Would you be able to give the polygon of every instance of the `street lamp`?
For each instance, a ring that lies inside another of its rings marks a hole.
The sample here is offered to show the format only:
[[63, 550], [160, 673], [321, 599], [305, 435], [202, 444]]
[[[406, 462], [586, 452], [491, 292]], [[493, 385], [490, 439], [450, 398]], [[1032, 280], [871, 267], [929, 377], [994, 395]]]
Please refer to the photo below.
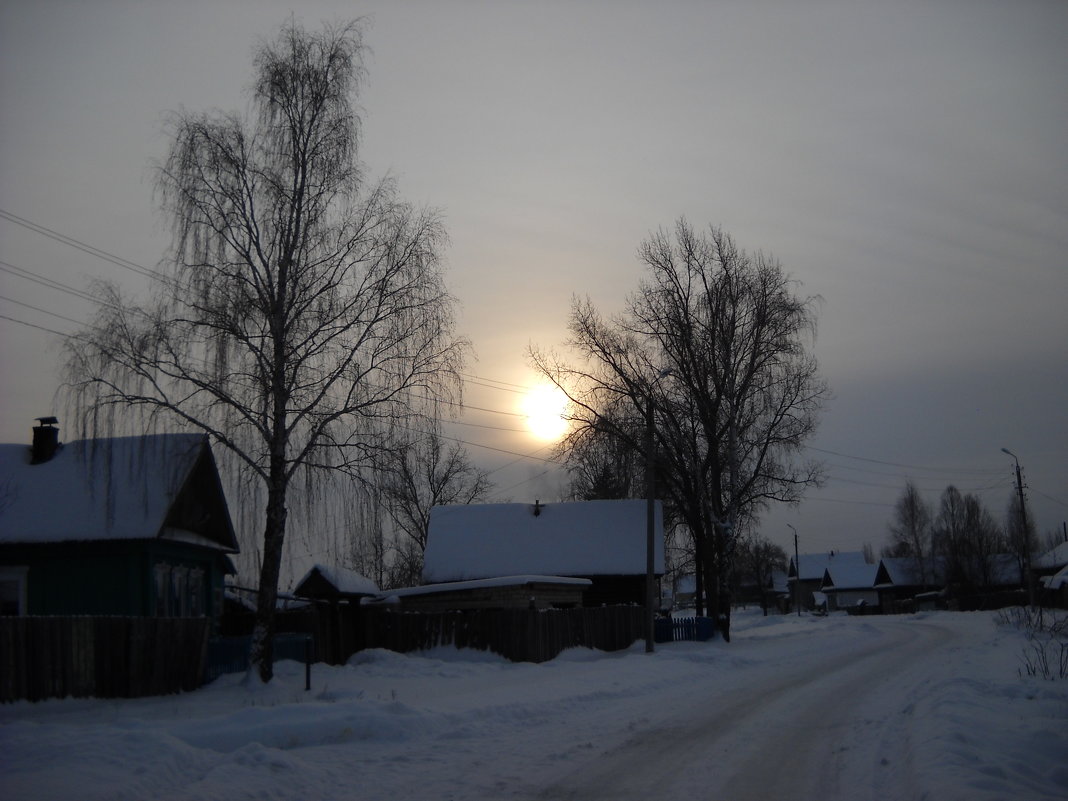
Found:
[[1019, 461], [1015, 454], [1003, 447], [1000, 451], [1014, 458], [1017, 489], [1022, 526], [1021, 543], [1025, 553], [1026, 571], [1026, 582], [1029, 608], [1034, 606], [1034, 592], [1032, 576], [1030, 539], [1028, 533], [1028, 528], [1022, 481], [1022, 476]]
[[801, 616], [800, 597], [800, 567], [798, 549], [798, 536], [795, 527], [787, 522], [787, 526], [793, 531], [795, 550], [795, 569], [794, 600], [798, 618]]
[[659, 380], [673, 373], [672, 369], [664, 369], [659, 372], [656, 378], [649, 387], [646, 399], [646, 495], [646, 609], [645, 630], [646, 636], [645, 653], [654, 653], [655, 629], [655, 558], [655, 461], [653, 453], [654, 443], [654, 409], [653, 390]]

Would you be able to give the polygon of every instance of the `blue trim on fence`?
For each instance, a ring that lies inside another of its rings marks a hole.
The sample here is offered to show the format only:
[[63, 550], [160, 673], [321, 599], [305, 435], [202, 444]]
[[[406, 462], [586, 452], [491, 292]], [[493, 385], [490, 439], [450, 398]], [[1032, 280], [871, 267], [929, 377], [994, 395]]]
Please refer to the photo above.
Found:
[[[248, 670], [251, 635], [237, 637], [221, 637], [209, 639], [203, 680], [205, 684], [227, 673], [243, 672]], [[306, 642], [312, 635], [304, 634], [277, 634], [274, 639], [274, 662], [287, 659], [305, 663], [306, 659]], [[312, 653], [314, 659], [314, 647]]]
[[659, 618], [655, 620], [654, 639], [658, 643], [685, 641], [707, 641], [713, 638], [715, 629], [712, 619], [707, 617], [693, 617], [691, 618]]

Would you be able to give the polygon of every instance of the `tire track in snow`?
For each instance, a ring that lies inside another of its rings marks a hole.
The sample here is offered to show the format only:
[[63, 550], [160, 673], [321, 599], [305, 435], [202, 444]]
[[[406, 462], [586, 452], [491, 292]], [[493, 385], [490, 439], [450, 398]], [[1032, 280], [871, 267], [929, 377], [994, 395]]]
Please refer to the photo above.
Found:
[[718, 696], [715, 686], [695, 686], [689, 704], [668, 724], [651, 728], [589, 762], [537, 796], [540, 801], [589, 801], [687, 797], [712, 801], [744, 801], [780, 797], [834, 799], [878, 798], [890, 770], [895, 772], [891, 786], [914, 785], [910, 778], [909, 698], [935, 667], [932, 653], [956, 637], [955, 633], [937, 625], [910, 620], [882, 627], [880, 638], [854, 649], [830, 651], [821, 658], [787, 674], [749, 684]]

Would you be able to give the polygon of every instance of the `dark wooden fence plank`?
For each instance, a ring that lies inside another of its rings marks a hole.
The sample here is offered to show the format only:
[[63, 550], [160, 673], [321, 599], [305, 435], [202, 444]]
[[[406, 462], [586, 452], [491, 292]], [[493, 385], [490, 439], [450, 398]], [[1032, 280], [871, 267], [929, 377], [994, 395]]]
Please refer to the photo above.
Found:
[[37, 700], [53, 697], [133, 697], [152, 694], [166, 694], [193, 689], [200, 683], [209, 628], [206, 618], [40, 617], [0, 618], [0, 701]]

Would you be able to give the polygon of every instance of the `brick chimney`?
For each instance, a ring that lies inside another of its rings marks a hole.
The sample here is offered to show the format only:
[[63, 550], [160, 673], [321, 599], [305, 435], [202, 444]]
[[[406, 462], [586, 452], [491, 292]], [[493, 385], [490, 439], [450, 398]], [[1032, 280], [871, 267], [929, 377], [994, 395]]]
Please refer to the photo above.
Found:
[[47, 462], [52, 459], [59, 446], [58, 433], [58, 419], [53, 416], [36, 418], [39, 424], [33, 428], [33, 438], [31, 450], [31, 464], [39, 464]]

